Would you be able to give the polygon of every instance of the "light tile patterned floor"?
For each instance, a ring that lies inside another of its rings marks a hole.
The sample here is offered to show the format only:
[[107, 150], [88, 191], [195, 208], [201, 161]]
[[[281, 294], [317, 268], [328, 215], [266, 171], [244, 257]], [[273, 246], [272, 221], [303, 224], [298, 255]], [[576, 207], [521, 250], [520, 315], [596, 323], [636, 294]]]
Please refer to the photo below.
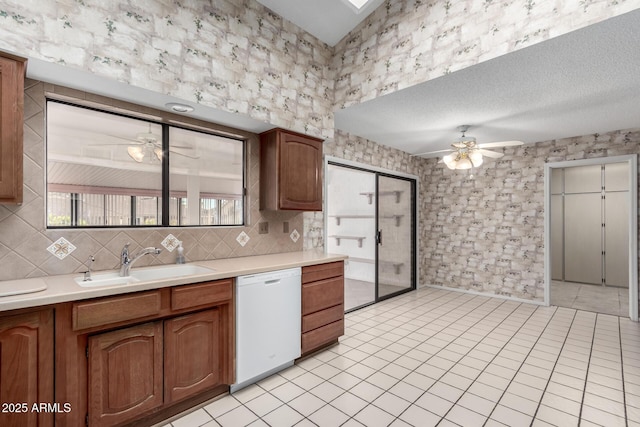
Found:
[[436, 289], [423, 288], [346, 315], [346, 334], [338, 345], [232, 395], [226, 396], [171, 422], [174, 427], [219, 426], [389, 426], [562, 426], [640, 426], [640, 325], [624, 318], [565, 308], [540, 306]]
[[608, 314], [625, 317], [629, 316], [629, 289], [610, 286], [604, 287], [599, 285], [585, 284], [558, 281], [552, 280], [550, 290], [551, 304], [559, 306]]

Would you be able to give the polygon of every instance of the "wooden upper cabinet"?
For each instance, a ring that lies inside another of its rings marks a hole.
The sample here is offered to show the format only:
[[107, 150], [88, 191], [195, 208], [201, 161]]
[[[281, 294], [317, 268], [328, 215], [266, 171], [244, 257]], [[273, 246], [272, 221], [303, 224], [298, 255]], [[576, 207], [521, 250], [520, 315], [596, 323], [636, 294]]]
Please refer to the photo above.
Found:
[[7, 204], [21, 204], [23, 196], [23, 128], [24, 106], [24, 81], [26, 60], [12, 56], [8, 56], [0, 52], [0, 203]]
[[32, 411], [32, 405], [42, 403], [53, 403], [53, 366], [54, 362], [53, 349], [53, 310], [41, 310], [34, 312], [0, 317], [0, 397], [0, 401], [4, 405], [14, 405], [1, 408], [0, 417], [0, 425], [10, 427], [32, 426], [36, 427], [53, 426], [53, 413]]
[[274, 129], [260, 135], [261, 146], [260, 163], [260, 210], [279, 210], [322, 211], [322, 140], [282, 129]]

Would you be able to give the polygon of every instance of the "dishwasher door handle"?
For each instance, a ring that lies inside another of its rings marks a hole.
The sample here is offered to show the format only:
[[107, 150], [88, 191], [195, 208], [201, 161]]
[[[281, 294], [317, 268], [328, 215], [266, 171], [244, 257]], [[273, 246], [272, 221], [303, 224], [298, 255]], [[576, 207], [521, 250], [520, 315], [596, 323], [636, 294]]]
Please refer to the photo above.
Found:
[[271, 285], [279, 283], [282, 280], [280, 279], [274, 279], [272, 280], [268, 280], [264, 282], [266, 286], [267, 285]]

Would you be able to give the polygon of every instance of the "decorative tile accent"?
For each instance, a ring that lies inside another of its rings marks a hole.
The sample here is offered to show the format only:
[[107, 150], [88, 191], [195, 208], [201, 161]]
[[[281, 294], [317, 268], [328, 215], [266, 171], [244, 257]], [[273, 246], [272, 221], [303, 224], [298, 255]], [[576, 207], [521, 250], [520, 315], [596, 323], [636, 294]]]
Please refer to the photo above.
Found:
[[296, 228], [294, 229], [292, 233], [290, 235], [291, 240], [295, 243], [296, 242], [297, 242], [300, 237], [300, 235]]
[[236, 239], [237, 242], [243, 247], [247, 244], [250, 239], [250, 238], [243, 230], [238, 236]]
[[169, 252], [171, 252], [179, 246], [180, 242], [180, 240], [176, 238], [173, 234], [170, 234], [165, 237], [161, 243], [167, 250]]
[[47, 248], [48, 251], [61, 260], [65, 258], [77, 248], [65, 238], [61, 237]]

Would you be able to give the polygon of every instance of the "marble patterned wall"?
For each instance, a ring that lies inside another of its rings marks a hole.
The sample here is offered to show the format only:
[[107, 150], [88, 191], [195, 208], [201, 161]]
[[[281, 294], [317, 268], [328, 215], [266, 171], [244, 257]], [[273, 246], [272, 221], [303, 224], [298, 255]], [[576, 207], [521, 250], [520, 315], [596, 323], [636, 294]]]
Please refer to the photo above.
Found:
[[[154, 246], [163, 249], [162, 254], [142, 257], [135, 265], [170, 264], [175, 262], [176, 253], [162, 247], [163, 240], [170, 234], [183, 241], [187, 262], [193, 261], [295, 251], [302, 251], [303, 214], [295, 212], [260, 212], [259, 207], [259, 143], [257, 135], [245, 132], [240, 134], [247, 138], [247, 200], [249, 224], [244, 227], [200, 227], [194, 228], [176, 227], [141, 229], [105, 229], [47, 230], [45, 226], [45, 170], [44, 115], [45, 91], [84, 100], [88, 100], [126, 109], [131, 108], [128, 104], [27, 79], [25, 86], [24, 162], [24, 202], [21, 206], [0, 205], [0, 280], [8, 280], [86, 271], [85, 262], [90, 254], [95, 257], [94, 270], [116, 269], [119, 264], [119, 256], [124, 244], [130, 241], [132, 254], [142, 247]], [[258, 234], [258, 223], [269, 222], [269, 234]], [[283, 225], [285, 221], [289, 222], [289, 233], [283, 233]], [[56, 244], [59, 238], [65, 239], [68, 243]], [[228, 128], [218, 127], [223, 132]]]

